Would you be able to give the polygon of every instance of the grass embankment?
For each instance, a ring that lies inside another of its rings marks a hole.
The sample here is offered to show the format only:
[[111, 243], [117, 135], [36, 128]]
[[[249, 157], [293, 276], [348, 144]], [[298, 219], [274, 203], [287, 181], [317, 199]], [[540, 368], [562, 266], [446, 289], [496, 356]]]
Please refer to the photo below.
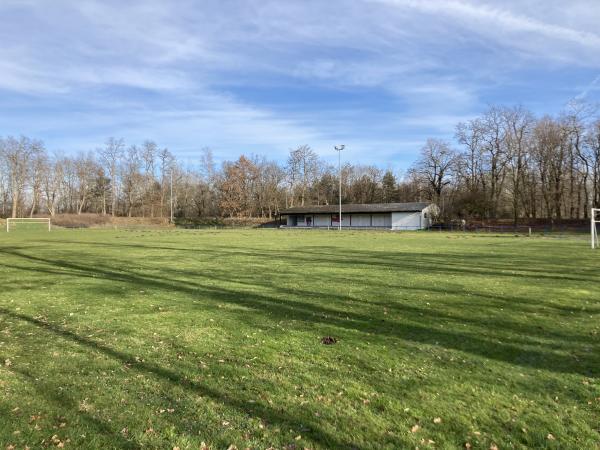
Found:
[[[202, 442], [214, 449], [235, 445], [240, 448], [460, 448], [468, 444], [473, 448], [597, 448], [600, 437], [600, 252], [592, 252], [582, 239], [519, 238], [435, 233], [335, 232], [276, 230], [198, 231], [157, 229], [148, 231], [74, 230], [0, 233], [0, 441], [2, 447], [129, 448], [199, 448]], [[325, 335], [338, 339], [334, 346], [319, 343]]]

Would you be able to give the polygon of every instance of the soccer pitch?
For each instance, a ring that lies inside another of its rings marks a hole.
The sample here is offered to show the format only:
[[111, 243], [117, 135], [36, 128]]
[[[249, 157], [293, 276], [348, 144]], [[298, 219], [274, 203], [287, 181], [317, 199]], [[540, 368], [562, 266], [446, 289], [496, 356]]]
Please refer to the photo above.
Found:
[[[0, 233], [0, 448], [190, 448], [290, 448], [552, 448], [593, 449], [600, 443], [600, 254], [579, 238], [503, 237], [466, 234], [257, 230], [190, 231], [186, 230], [57, 230]], [[334, 345], [322, 345], [321, 338], [328, 336], [338, 339]]]

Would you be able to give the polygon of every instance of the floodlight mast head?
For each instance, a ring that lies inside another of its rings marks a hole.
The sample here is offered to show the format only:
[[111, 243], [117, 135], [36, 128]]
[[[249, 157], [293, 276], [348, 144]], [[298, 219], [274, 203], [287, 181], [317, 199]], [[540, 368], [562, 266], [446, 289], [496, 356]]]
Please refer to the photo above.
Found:
[[345, 146], [344, 144], [339, 144], [341, 145], [337, 145], [333, 148], [335, 148], [335, 150], [340, 151], [344, 150]]

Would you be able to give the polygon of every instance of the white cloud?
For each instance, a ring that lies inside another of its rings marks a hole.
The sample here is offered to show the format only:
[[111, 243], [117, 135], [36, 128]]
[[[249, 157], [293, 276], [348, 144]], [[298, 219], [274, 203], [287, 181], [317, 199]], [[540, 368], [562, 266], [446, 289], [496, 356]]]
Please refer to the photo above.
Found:
[[[456, 121], [476, 113], [489, 89], [513, 83], [515, 72], [533, 67], [568, 70], [581, 66], [597, 73], [600, 62], [599, 8], [593, 8], [595, 1], [571, 0], [568, 4], [557, 0], [500, 1], [434, 0], [302, 0], [178, 1], [56, 0], [49, 2], [5, 0], [0, 3], [0, 13], [5, 18], [0, 33], [0, 90], [33, 99], [30, 118], [37, 118], [40, 132], [75, 133], [75, 126], [103, 139], [107, 134], [121, 134], [131, 140], [149, 137], [163, 141], [182, 153], [209, 145], [230, 154], [251, 149], [285, 153], [289, 147], [306, 143], [328, 152], [335, 141], [346, 141], [351, 157], [396, 157], [433, 133], [452, 135]], [[0, 119], [17, 127], [11, 133], [26, 132], [27, 120], [17, 122], [12, 111], [5, 108]], [[36, 115], [36, 101], [57, 108], [53, 117]], [[294, 97], [291, 92], [300, 88], [316, 101], [313, 107], [308, 99]], [[592, 92], [596, 86], [593, 82], [584, 92]], [[521, 79], [526, 87], [532, 81]], [[79, 142], [90, 143], [89, 136]]]

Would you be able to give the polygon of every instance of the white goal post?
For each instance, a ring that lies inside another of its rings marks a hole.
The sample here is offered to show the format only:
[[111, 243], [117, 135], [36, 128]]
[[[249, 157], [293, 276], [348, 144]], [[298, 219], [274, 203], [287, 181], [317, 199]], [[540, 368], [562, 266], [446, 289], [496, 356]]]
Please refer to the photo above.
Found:
[[600, 223], [600, 208], [592, 208], [591, 213], [591, 245], [592, 249], [600, 248], [600, 244], [598, 227]]
[[51, 218], [6, 218], [6, 231], [8, 232], [19, 224], [38, 224], [43, 225], [45, 229], [47, 225], [47, 231], [51, 231]]

